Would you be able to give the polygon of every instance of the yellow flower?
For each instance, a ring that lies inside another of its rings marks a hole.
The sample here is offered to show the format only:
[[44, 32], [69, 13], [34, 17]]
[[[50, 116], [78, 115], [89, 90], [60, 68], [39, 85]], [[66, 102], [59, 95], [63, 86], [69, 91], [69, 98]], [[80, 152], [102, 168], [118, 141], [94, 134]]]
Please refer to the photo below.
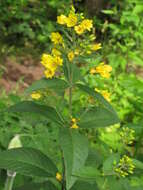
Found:
[[69, 61], [72, 61], [74, 58], [74, 53], [75, 52], [71, 51], [68, 53], [68, 57]]
[[77, 120], [76, 118], [72, 118], [71, 122], [72, 121], [74, 124], [75, 122], [76, 124]]
[[61, 182], [62, 180], [62, 176], [58, 171], [56, 174], [56, 179]]
[[102, 48], [101, 45], [101, 43], [97, 43], [99, 44], [95, 44], [91, 45], [91, 50], [96, 51]]
[[96, 73], [96, 69], [95, 68], [91, 68], [90, 70], [90, 74], [95, 74]]
[[37, 92], [33, 92], [31, 95], [32, 99], [36, 99], [37, 100], [41, 98], [41, 94]]
[[60, 33], [58, 32], [52, 32], [51, 35], [51, 41], [55, 44], [62, 44], [63, 43], [63, 39]]
[[53, 48], [52, 51], [52, 55], [55, 56], [60, 56], [61, 54], [61, 52], [55, 48]]
[[110, 98], [110, 93], [106, 90], [102, 90], [101, 93], [106, 100], [110, 102], [111, 101]]
[[60, 67], [63, 63], [63, 59], [59, 56], [54, 56], [53, 59], [53, 65], [58, 66], [59, 65]]
[[43, 54], [42, 57], [41, 62], [43, 66], [47, 69], [49, 69], [55, 71], [58, 65], [56, 60], [55, 62], [55, 58], [49, 54]]
[[55, 72], [56, 71], [48, 69], [44, 71], [44, 73], [47, 79], [48, 78], [52, 78], [54, 76]]
[[67, 22], [67, 17], [66, 16], [62, 14], [63, 15], [57, 16], [57, 23], [63, 25], [67, 23], [66, 20]]
[[100, 90], [96, 88], [95, 87], [95, 91], [96, 91], [102, 94], [102, 95], [106, 100], [110, 102], [110, 93], [106, 90]]
[[100, 64], [100, 65], [96, 67], [95, 72], [95, 73], [99, 73], [103, 78], [109, 78], [110, 76], [110, 72], [112, 71], [112, 67], [109, 65], [105, 65], [105, 63], [103, 62], [101, 63]]
[[73, 123], [71, 127], [73, 129], [78, 129], [80, 127], [75, 123]]
[[84, 33], [84, 29], [83, 25], [77, 25], [79, 26], [75, 26], [74, 29], [77, 34], [80, 35]]
[[86, 30], [90, 31], [93, 26], [93, 21], [88, 19], [84, 19], [81, 23], [82, 27], [83, 25], [84, 30]]
[[70, 12], [66, 20], [67, 27], [74, 27], [77, 23], [77, 17], [75, 13], [71, 11]]
[[76, 118], [72, 118], [71, 121], [72, 123], [71, 128], [74, 129], [78, 129], [79, 127], [77, 124], [77, 119]]
[[92, 52], [89, 50], [88, 49], [86, 53], [90, 55]]
[[80, 51], [79, 49], [75, 49], [75, 50], [74, 54], [77, 55], [79, 55]]

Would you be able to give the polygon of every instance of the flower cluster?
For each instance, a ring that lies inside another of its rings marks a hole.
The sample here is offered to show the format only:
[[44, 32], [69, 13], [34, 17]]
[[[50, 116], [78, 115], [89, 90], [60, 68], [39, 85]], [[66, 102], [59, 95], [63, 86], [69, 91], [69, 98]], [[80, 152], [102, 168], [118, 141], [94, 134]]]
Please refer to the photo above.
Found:
[[96, 88], [95, 87], [95, 91], [96, 91], [102, 94], [102, 95], [106, 100], [110, 102], [110, 93], [106, 90], [100, 90]]
[[135, 133], [136, 132], [132, 129], [127, 128], [129, 127], [123, 127], [121, 132], [120, 133], [121, 138], [124, 144], [128, 145], [132, 144], [135, 139], [134, 135]]
[[[46, 78], [51, 78], [55, 75], [56, 69], [57, 71], [58, 66], [62, 66], [63, 62], [63, 59], [61, 57], [61, 52], [54, 48], [53, 47], [52, 52], [51, 54], [43, 54], [41, 60], [42, 65], [45, 67], [45, 74]], [[55, 41], [57, 44], [56, 39], [57, 38], [54, 38], [53, 41]]]
[[134, 164], [133, 163], [132, 159], [125, 155], [120, 159], [120, 160], [118, 164], [117, 165], [115, 161], [114, 165], [115, 163], [114, 171], [122, 177], [125, 177], [129, 175], [129, 174], [133, 174], [133, 172], [135, 168]]
[[99, 64], [100, 65], [95, 68], [93, 68], [90, 70], [90, 74], [95, 74], [95, 73], [99, 74], [104, 78], [109, 78], [110, 76], [110, 72], [112, 71], [112, 67], [111, 66], [106, 64], [103, 62]]
[[31, 95], [32, 99], [33, 99], [37, 100], [41, 98], [41, 94], [38, 92], [33, 92]]
[[71, 120], [71, 128], [74, 129], [78, 129], [79, 127], [77, 124], [77, 119], [73, 118]]
[[[73, 6], [69, 14], [68, 15], [68, 16], [63, 15], [63, 14], [57, 17], [57, 23], [62, 25], [66, 25], [68, 27], [74, 27], [75, 32], [79, 35], [83, 34], [86, 31], [91, 31], [91, 30], [93, 27], [93, 21], [89, 19], [83, 19], [85, 18], [81, 15], [75, 13], [75, 8], [74, 10]], [[80, 16], [80, 20], [79, 18]], [[82, 21], [81, 19], [82, 17]]]

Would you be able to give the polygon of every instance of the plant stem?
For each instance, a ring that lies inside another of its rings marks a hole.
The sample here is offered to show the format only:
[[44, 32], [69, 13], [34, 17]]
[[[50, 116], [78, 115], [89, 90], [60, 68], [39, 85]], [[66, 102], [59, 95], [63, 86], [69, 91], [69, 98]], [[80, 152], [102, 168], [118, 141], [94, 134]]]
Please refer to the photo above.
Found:
[[69, 108], [70, 116], [72, 116], [72, 87], [70, 87], [69, 90]]
[[4, 190], [12, 190], [14, 180], [15, 176], [7, 176], [7, 177]]

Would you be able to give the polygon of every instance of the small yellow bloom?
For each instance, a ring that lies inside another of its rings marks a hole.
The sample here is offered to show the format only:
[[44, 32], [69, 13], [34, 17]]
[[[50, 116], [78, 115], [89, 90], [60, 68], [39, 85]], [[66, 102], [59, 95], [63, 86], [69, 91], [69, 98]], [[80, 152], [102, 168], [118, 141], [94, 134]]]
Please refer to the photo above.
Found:
[[55, 71], [53, 70], [48, 69], [44, 71], [44, 73], [46, 77], [47, 78], [51, 78], [55, 75]]
[[78, 129], [80, 127], [75, 123], [73, 124], [72, 124], [71, 128], [74, 129]]
[[95, 68], [91, 68], [90, 70], [90, 74], [95, 74], [96, 73], [96, 69]]
[[102, 48], [101, 45], [101, 43], [97, 43], [99, 44], [95, 44], [91, 45], [91, 50], [96, 51]]
[[68, 16], [66, 20], [67, 27], [74, 27], [77, 23], [77, 17], [75, 13], [71, 11]]
[[84, 19], [81, 23], [82, 27], [83, 25], [84, 30], [86, 30], [90, 31], [92, 29], [93, 25], [93, 21], [88, 19]]
[[51, 41], [55, 44], [62, 44], [63, 43], [63, 39], [60, 33], [58, 32], [52, 32], [51, 35]]
[[106, 90], [100, 90], [96, 88], [95, 87], [95, 91], [96, 91], [102, 94], [102, 95], [106, 100], [110, 102], [110, 93]]
[[61, 54], [61, 52], [55, 48], [53, 48], [52, 51], [52, 55], [55, 56], [60, 56]]
[[80, 35], [84, 33], [84, 29], [83, 25], [77, 25], [79, 26], [75, 26], [74, 29], [77, 34]]
[[92, 52], [89, 50], [88, 49], [86, 53], [90, 55]]
[[62, 14], [63, 15], [57, 16], [57, 23], [63, 25], [67, 23], [67, 17], [66, 16]]
[[62, 176], [58, 171], [56, 174], [56, 179], [61, 182], [62, 180]]
[[41, 64], [47, 69], [49, 69], [55, 71], [57, 67], [57, 64], [54, 58], [54, 57], [49, 54], [43, 54], [41, 60]]
[[110, 98], [110, 93], [106, 90], [102, 90], [101, 93], [106, 100], [110, 102], [111, 101]]
[[76, 118], [72, 118], [71, 122], [72, 121], [74, 124], [75, 122], [76, 124], [77, 120]]
[[54, 57], [53, 58], [53, 65], [58, 66], [59, 65], [60, 67], [63, 63], [63, 59], [59, 56], [56, 56]]
[[79, 49], [75, 49], [75, 50], [74, 54], [77, 55], [79, 55], [80, 51]]
[[96, 73], [98, 73], [104, 78], [109, 78], [110, 76], [110, 72], [112, 71], [112, 67], [110, 65], [106, 65], [103, 61], [101, 64], [100, 62], [100, 65], [96, 67]]
[[71, 128], [74, 129], [78, 129], [79, 127], [77, 124], [77, 119], [76, 118], [72, 118], [71, 121], [72, 123]]
[[33, 92], [31, 95], [32, 99], [36, 99], [37, 100], [41, 98], [41, 94], [37, 92]]
[[72, 51], [71, 50], [68, 54], [68, 58], [71, 63], [74, 58], [74, 52]]

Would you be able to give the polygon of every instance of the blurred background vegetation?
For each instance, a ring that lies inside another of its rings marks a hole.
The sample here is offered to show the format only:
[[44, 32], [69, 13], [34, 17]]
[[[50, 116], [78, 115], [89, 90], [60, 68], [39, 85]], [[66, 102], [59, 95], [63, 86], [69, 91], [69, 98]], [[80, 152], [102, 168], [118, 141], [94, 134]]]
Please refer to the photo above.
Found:
[[[109, 135], [108, 131], [104, 137], [102, 133], [105, 129], [100, 129], [98, 134], [102, 134], [97, 137], [106, 144], [106, 150], [102, 147], [104, 155], [108, 154], [108, 150], [112, 149], [116, 151], [121, 151], [120, 148], [142, 161], [143, 161], [143, 152], [141, 147], [143, 146], [143, 60], [143, 2], [140, 0], [121, 0], [123, 1], [112, 0], [108, 1], [104, 0], [47, 0], [0, 0], [0, 80], [5, 79], [8, 84], [14, 79], [16, 84], [14, 89], [7, 94], [5, 91], [5, 86], [1, 85], [0, 90], [0, 108], [3, 109], [8, 105], [20, 101], [23, 97], [18, 95], [21, 91], [19, 93], [19, 85], [26, 87], [36, 78], [29, 71], [31, 65], [33, 73], [33, 67], [38, 67], [35, 75], [39, 75], [41, 71], [38, 65], [40, 61], [41, 53], [48, 51], [50, 42], [49, 37], [51, 32], [57, 29], [56, 20], [57, 15], [67, 10], [69, 6], [73, 3], [77, 12], [84, 12], [88, 17], [93, 19], [95, 28], [96, 41], [101, 42], [102, 46], [101, 52], [97, 54], [97, 60], [93, 59], [87, 60], [89, 64], [82, 68], [82, 72], [91, 87], [97, 87], [102, 90], [108, 89], [111, 95], [111, 102], [117, 111], [121, 120], [120, 127], [128, 127], [135, 130], [136, 138], [132, 146], [119, 146], [117, 142], [117, 147], [115, 147], [115, 141], [114, 137], [118, 130], [113, 130]], [[31, 142], [32, 146], [37, 146], [45, 152], [49, 151], [53, 157], [52, 147], [54, 149], [55, 144], [50, 145], [52, 148], [48, 150], [42, 146], [47, 147], [50, 142], [45, 140], [45, 132], [55, 143], [55, 134], [58, 132], [53, 129], [48, 128], [49, 122], [44, 120], [42, 124], [39, 124], [40, 119], [36, 117], [34, 123], [31, 119], [24, 120], [27, 116], [22, 117], [17, 114], [12, 114], [2, 113], [0, 123], [0, 149], [6, 149], [10, 139], [15, 133], [28, 132], [35, 136]], [[89, 75], [88, 70], [93, 66], [98, 65], [102, 60], [111, 65], [113, 69], [111, 80], [102, 80], [94, 76]], [[85, 102], [85, 97], [78, 93], [74, 98], [75, 106], [78, 106], [78, 102]], [[21, 66], [21, 70], [17, 69], [8, 71], [13, 65], [6, 63], [12, 60]], [[134, 178], [132, 183], [143, 185], [141, 177], [136, 183]], [[17, 183], [22, 183], [24, 179], [20, 176]], [[24, 81], [25, 75], [24, 71], [29, 74]], [[16, 77], [18, 71], [20, 76]], [[27, 144], [28, 139], [23, 143]], [[47, 127], [43, 129], [43, 125]], [[10, 75], [14, 72], [13, 76]]]

